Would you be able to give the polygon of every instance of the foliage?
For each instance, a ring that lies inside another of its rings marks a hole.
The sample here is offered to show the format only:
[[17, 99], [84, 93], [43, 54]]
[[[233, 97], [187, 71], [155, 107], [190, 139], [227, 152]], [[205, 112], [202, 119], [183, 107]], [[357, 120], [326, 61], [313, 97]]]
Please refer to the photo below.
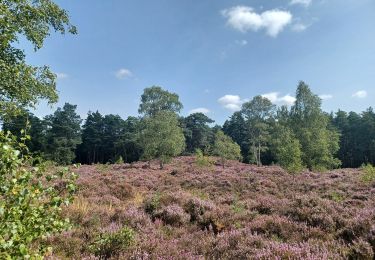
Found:
[[[69, 220], [61, 218], [61, 212], [63, 208], [71, 203], [75, 189], [74, 181], [77, 176], [73, 173], [69, 173], [67, 168], [60, 170], [56, 173], [46, 172], [42, 164], [36, 165], [34, 159], [27, 155], [27, 147], [22, 143], [17, 142], [15, 138], [0, 132], [0, 258], [40, 258], [45, 255], [49, 249], [45, 247], [39, 242], [53, 234], [64, 230], [69, 227]], [[23, 140], [28, 138], [26, 135]]]
[[54, 3], [50, 0], [38, 0], [34, 1], [24, 0], [10, 0], [1, 2], [0, 7], [1, 18], [0, 19], [0, 83], [0, 118], [12, 115], [14, 115], [18, 108], [28, 106], [35, 106], [39, 99], [45, 99], [51, 103], [55, 103], [58, 99], [56, 88], [56, 75], [50, 70], [48, 66], [36, 67], [27, 64], [24, 51], [18, 48], [17, 45], [19, 38], [24, 37], [33, 44], [35, 50], [40, 49], [43, 45], [44, 41], [49, 34], [51, 29], [63, 34], [67, 31], [74, 34], [76, 33], [76, 28], [70, 24], [67, 12]]
[[57, 109], [54, 114], [46, 117], [46, 121], [49, 127], [47, 133], [47, 137], [46, 154], [47, 158], [56, 162], [63, 165], [67, 165], [72, 163], [75, 157], [75, 150], [77, 145], [81, 143], [81, 130], [80, 125], [82, 120], [79, 115], [75, 112], [77, 106], [66, 103], [65, 104], [62, 109], [60, 108]]
[[22, 132], [25, 130], [30, 137], [30, 140], [26, 140], [26, 144], [30, 152], [41, 153], [45, 152], [46, 140], [46, 136], [47, 126], [44, 120], [42, 120], [37, 117], [30, 112], [26, 110], [20, 109], [20, 113], [14, 116], [4, 118], [3, 124], [2, 128], [4, 132], [11, 132], [15, 137], [16, 135], [19, 141], [20, 141], [23, 135]]
[[290, 116], [291, 118], [291, 126], [294, 134], [301, 144], [302, 149], [302, 158], [303, 164], [307, 166], [310, 170], [320, 170], [336, 168], [340, 165], [340, 161], [334, 157], [339, 148], [339, 134], [333, 129], [329, 129], [329, 117], [321, 111], [321, 100], [317, 95], [313, 94], [308, 86], [304, 82], [300, 82], [297, 88], [295, 105], [292, 107]]
[[80, 144], [76, 151], [77, 159], [85, 163], [101, 163], [114, 162], [121, 156], [125, 162], [131, 162], [139, 160], [142, 151], [138, 140], [138, 136], [140, 129], [140, 119], [133, 117], [129, 117], [124, 121], [120, 116], [111, 114], [103, 116], [98, 112], [89, 112], [82, 129], [82, 144]]
[[375, 164], [375, 114], [372, 108], [370, 108], [359, 114], [352, 112], [347, 113], [341, 110], [338, 111], [335, 115], [331, 115], [331, 124], [338, 129], [340, 133], [340, 148], [338, 152], [338, 157], [342, 162], [342, 167], [358, 167], [365, 163]]
[[234, 142], [230, 137], [225, 135], [222, 131], [218, 131], [216, 134], [215, 139], [214, 150], [214, 154], [220, 157], [223, 168], [225, 167], [225, 161], [228, 160], [241, 160], [242, 157], [239, 145]]
[[135, 239], [135, 232], [130, 228], [125, 226], [117, 230], [118, 227], [112, 227], [112, 230], [105, 232], [100, 233], [98, 237], [95, 240], [90, 246], [91, 251], [93, 252], [95, 256], [99, 257], [99, 259], [108, 259], [114, 256], [118, 256], [122, 251], [132, 245]]
[[244, 116], [246, 120], [247, 132], [249, 143], [251, 147], [250, 152], [253, 159], [249, 161], [255, 162], [258, 166], [262, 165], [261, 154], [268, 150], [269, 143], [270, 139], [270, 124], [274, 116], [275, 111], [275, 107], [270, 100], [261, 96], [256, 96], [250, 101], [243, 104], [242, 107], [241, 112]]
[[366, 183], [370, 183], [375, 181], [375, 167], [370, 164], [366, 164], [361, 167], [362, 171], [361, 180]]
[[237, 111], [239, 112], [236, 112], [231, 116], [229, 120], [226, 120], [223, 126], [223, 132], [227, 135], [231, 137], [236, 143], [240, 145], [242, 157], [243, 157], [244, 161], [248, 163], [250, 161], [248, 157], [249, 157], [249, 150], [250, 146], [248, 137], [247, 133], [247, 129], [246, 125], [245, 120], [241, 112]]
[[298, 140], [294, 136], [291, 130], [288, 128], [280, 125], [276, 129], [273, 136], [272, 141], [272, 149], [276, 159], [278, 163], [290, 173], [299, 173], [303, 168], [301, 156], [302, 157], [301, 145]]
[[169, 161], [171, 157], [179, 155], [183, 151], [185, 147], [185, 139], [183, 133], [176, 116], [173, 112], [167, 111], [161, 111], [153, 117], [146, 118], [144, 121], [144, 129], [142, 130], [140, 139], [142, 143], [143, 150], [144, 152], [142, 157], [147, 160], [154, 159], [154, 158], [158, 159], [160, 163], [160, 167], [163, 168], [163, 164]]
[[146, 116], [155, 116], [159, 112], [164, 111], [168, 111], [178, 113], [183, 107], [182, 103], [179, 101], [179, 97], [176, 93], [171, 93], [165, 90], [158, 86], [152, 86], [152, 87], [144, 89], [144, 92], [141, 97], [141, 103], [139, 107], [138, 112]]
[[195, 164], [200, 167], [211, 167], [213, 165], [213, 161], [211, 160], [209, 156], [204, 155], [202, 151], [200, 149], [196, 149], [195, 156]]
[[184, 133], [186, 141], [186, 148], [187, 152], [192, 153], [197, 149], [204, 151], [208, 151], [210, 148], [210, 138], [213, 130], [207, 125], [214, 122], [214, 121], [202, 113], [194, 113], [183, 119], [184, 127]]

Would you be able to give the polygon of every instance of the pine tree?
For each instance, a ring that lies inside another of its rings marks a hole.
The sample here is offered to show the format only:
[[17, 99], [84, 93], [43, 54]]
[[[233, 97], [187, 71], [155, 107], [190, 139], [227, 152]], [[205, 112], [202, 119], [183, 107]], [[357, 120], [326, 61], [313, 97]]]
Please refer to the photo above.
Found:
[[75, 158], [75, 152], [77, 145], [81, 143], [81, 130], [80, 125], [82, 120], [79, 115], [75, 112], [77, 106], [66, 103], [65, 104], [62, 109], [60, 108], [57, 109], [54, 114], [46, 117], [46, 121], [49, 127], [47, 134], [47, 152], [46, 154], [47, 158], [56, 162], [63, 165], [71, 164]]

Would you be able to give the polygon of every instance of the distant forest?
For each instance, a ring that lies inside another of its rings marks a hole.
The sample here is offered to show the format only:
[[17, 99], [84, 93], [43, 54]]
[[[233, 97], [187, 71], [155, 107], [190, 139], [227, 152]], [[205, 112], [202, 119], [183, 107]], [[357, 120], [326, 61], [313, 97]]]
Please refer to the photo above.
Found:
[[[140, 160], [172, 156], [182, 154], [186, 155], [200, 152], [207, 156], [215, 154], [215, 139], [221, 131], [239, 145], [243, 162], [261, 165], [279, 164], [294, 172], [301, 169], [319, 170], [343, 167], [357, 167], [367, 163], [375, 164], [375, 114], [372, 107], [361, 113], [339, 111], [330, 114], [322, 111], [320, 98], [312, 92], [304, 82], [300, 82], [297, 88], [295, 104], [290, 108], [283, 106], [278, 107], [262, 96], [257, 96], [242, 105], [242, 109], [231, 116], [222, 126], [214, 125], [214, 120], [201, 113], [194, 113], [184, 117], [178, 115], [183, 106], [177, 94], [171, 93], [156, 86], [144, 89], [139, 108], [139, 117], [129, 117], [125, 120], [116, 114], [103, 115], [99, 112], [89, 112], [84, 122], [76, 112], [77, 106], [67, 103], [52, 114], [40, 119], [27, 110], [14, 117], [4, 118], [3, 131], [9, 131], [20, 138], [22, 129], [28, 129], [27, 134], [31, 137], [27, 144], [31, 152], [38, 154], [44, 158], [62, 164], [80, 163], [85, 164], [125, 162], [129, 163]], [[169, 154], [162, 151], [163, 142], [173, 139], [165, 146], [164, 150], [176, 149]], [[160, 122], [152, 121], [162, 112], [169, 112], [158, 119]], [[171, 116], [176, 118], [176, 127]], [[179, 130], [183, 136], [179, 137]]]

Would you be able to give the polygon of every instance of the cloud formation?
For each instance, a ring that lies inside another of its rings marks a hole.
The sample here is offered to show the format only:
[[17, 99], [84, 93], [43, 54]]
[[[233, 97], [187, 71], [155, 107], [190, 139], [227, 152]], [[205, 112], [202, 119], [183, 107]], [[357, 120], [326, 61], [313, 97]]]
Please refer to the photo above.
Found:
[[280, 96], [280, 93], [278, 92], [272, 92], [261, 95], [261, 96], [268, 99], [273, 103], [279, 105], [283, 105], [292, 106], [296, 100], [296, 98], [288, 94], [284, 96]]
[[323, 100], [328, 100], [333, 98], [333, 96], [329, 94], [323, 94], [318, 96]]
[[301, 32], [306, 30], [309, 26], [302, 23], [296, 23], [292, 25], [291, 29], [296, 32]]
[[68, 75], [65, 73], [55, 73], [58, 80], [59, 79], [64, 79], [68, 78]]
[[197, 108], [193, 109], [188, 112], [190, 114], [197, 113], [201, 113], [206, 114], [210, 113], [210, 110], [206, 108], [200, 107], [202, 108]]
[[302, 5], [306, 7], [308, 7], [312, 2], [312, 0], [291, 0], [290, 3], [290, 5]]
[[293, 17], [290, 12], [277, 9], [273, 9], [265, 11], [261, 13], [256, 13], [253, 8], [246, 6], [236, 6], [222, 11], [222, 15], [227, 19], [227, 24], [236, 30], [244, 33], [251, 30], [255, 32], [263, 28], [270, 37], [276, 37], [279, 33], [283, 31], [286, 26], [291, 23]]
[[240, 96], [236, 95], [224, 95], [224, 96], [218, 99], [218, 102], [225, 108], [231, 111], [238, 111], [241, 109], [241, 105], [246, 101], [240, 98]]
[[359, 98], [366, 98], [367, 96], [367, 91], [363, 90], [362, 90], [355, 92], [352, 96], [352, 97]]
[[239, 46], [244, 46], [248, 44], [247, 40], [236, 40], [236, 44], [241, 45]]
[[119, 69], [115, 74], [115, 76], [119, 79], [123, 79], [127, 78], [132, 77], [133, 73], [130, 70], [123, 68]]

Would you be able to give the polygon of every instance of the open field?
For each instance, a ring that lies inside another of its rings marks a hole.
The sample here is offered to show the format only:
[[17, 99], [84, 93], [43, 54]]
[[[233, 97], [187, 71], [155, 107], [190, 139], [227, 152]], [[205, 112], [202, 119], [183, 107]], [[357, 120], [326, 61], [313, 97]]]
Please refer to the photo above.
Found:
[[[54, 246], [54, 256], [61, 258], [94, 258], [95, 254], [103, 258], [138, 259], [339, 259], [343, 258], [364, 259], [373, 259], [375, 247], [375, 183], [363, 183], [360, 178], [360, 171], [353, 169], [336, 170], [324, 173], [312, 173], [308, 172], [294, 176], [286, 173], [278, 167], [258, 167], [231, 161], [225, 169], [218, 165], [206, 168], [196, 166], [193, 157], [180, 157], [175, 159], [161, 171], [154, 162], [151, 169], [147, 168], [147, 163], [140, 162], [132, 165], [102, 165], [82, 166], [77, 170], [79, 189], [77, 197], [73, 205], [64, 212], [74, 222], [74, 228], [70, 231], [51, 239], [50, 243]], [[125, 227], [133, 229], [132, 238], [127, 247], [123, 247], [120, 236], [116, 236]], [[99, 239], [111, 237], [105, 243]]]

